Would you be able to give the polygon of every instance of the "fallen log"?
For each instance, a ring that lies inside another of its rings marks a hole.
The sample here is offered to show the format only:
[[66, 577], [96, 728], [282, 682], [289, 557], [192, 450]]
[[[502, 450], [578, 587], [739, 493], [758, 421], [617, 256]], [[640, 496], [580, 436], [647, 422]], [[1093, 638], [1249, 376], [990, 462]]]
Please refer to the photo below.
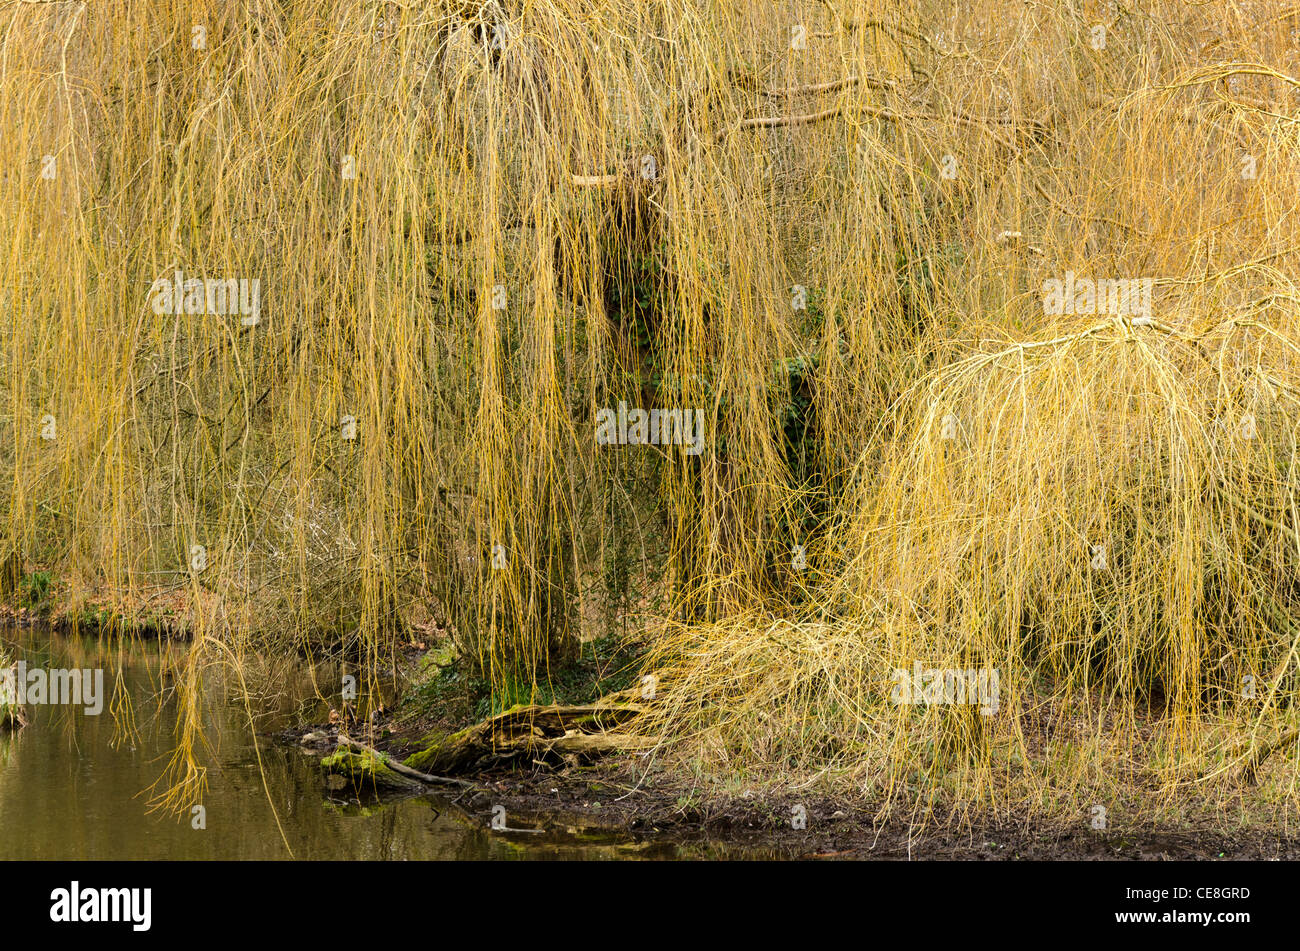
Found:
[[407, 757], [403, 764], [415, 770], [441, 774], [463, 772], [516, 756], [553, 753], [588, 755], [618, 751], [646, 750], [658, 745], [656, 739], [619, 731], [619, 727], [646, 710], [638, 702], [604, 702], [581, 705], [519, 705], [453, 734], [428, 733], [420, 742], [423, 748]]
[[339, 748], [321, 760], [320, 767], [324, 772], [345, 777], [358, 786], [369, 786], [407, 790], [422, 788], [421, 783], [392, 769], [392, 760], [372, 753], [352, 750], [346, 744], [340, 743]]
[[658, 744], [658, 739], [627, 734], [610, 733], [596, 734], [581, 733], [574, 731], [557, 738], [544, 740], [537, 745], [545, 749], [568, 753], [590, 753], [643, 750], [652, 748]]
[[519, 705], [453, 734], [430, 733], [420, 740], [421, 749], [401, 760], [340, 733], [335, 752], [321, 759], [321, 769], [376, 786], [396, 788], [443, 784], [472, 788], [474, 784], [445, 774], [470, 771], [520, 756], [537, 757], [552, 753], [581, 756], [652, 749], [659, 740], [622, 731], [618, 728], [647, 709], [639, 703], [609, 698], [598, 703], [577, 705]]
[[377, 763], [399, 775], [428, 785], [441, 784], [449, 784], [472, 789], [473, 783], [454, 778], [428, 774], [415, 769], [379, 751], [341, 733], [338, 738], [338, 746], [349, 746], [372, 758]]

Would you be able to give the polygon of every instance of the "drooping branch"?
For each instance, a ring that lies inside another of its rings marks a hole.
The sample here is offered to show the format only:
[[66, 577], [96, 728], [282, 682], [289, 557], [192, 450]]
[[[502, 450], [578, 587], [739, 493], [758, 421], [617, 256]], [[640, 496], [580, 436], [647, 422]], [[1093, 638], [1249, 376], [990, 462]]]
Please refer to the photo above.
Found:
[[874, 89], [897, 90], [897, 84], [891, 80], [874, 79], [869, 77], [861, 79], [855, 75], [844, 78], [827, 82], [765, 91], [765, 95], [772, 97], [791, 97], [802, 95], [837, 91], [844, 88], [862, 84]]
[[622, 178], [622, 174], [614, 173], [616, 174], [598, 175], [583, 175], [571, 174], [570, 178], [573, 185], [581, 187], [607, 187], [617, 184]]
[[738, 131], [748, 128], [768, 128], [809, 124], [836, 117], [843, 112], [843, 104], [819, 112], [807, 114], [764, 117], [750, 117], [739, 120], [736, 126], [721, 132], [716, 138], [721, 141], [734, 131]]

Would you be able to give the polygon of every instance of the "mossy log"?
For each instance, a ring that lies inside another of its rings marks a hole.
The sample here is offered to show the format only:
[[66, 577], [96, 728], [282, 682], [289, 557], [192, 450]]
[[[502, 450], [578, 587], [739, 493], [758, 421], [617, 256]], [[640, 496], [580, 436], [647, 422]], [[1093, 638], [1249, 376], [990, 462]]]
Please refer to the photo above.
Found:
[[443, 783], [466, 787], [474, 785], [458, 779], [428, 774], [417, 770], [401, 762], [395, 760], [383, 753], [345, 735], [340, 733], [338, 737], [339, 748], [348, 747], [358, 752], [363, 759], [359, 764], [363, 769], [378, 763], [378, 768], [398, 774], [400, 779], [421, 784], [434, 784]]
[[618, 728], [646, 710], [638, 703], [607, 701], [583, 705], [519, 705], [463, 730], [450, 734], [431, 733], [420, 740], [423, 748], [404, 759], [405, 766], [427, 773], [462, 773], [519, 755], [541, 756], [548, 753], [593, 754], [615, 751], [650, 749], [658, 742], [653, 738], [618, 732]]
[[401, 774], [392, 768], [387, 758], [372, 751], [339, 748], [333, 753], [323, 758], [320, 765], [323, 771], [340, 775], [351, 780], [353, 784], [395, 789], [411, 789], [421, 786], [417, 780]]

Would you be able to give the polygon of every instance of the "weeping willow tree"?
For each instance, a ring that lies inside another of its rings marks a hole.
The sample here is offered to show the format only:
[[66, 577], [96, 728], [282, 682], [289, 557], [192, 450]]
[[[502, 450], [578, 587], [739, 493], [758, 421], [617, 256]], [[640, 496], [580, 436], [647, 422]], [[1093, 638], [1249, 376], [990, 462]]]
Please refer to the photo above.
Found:
[[[1139, 737], [1163, 788], [1255, 762], [1288, 728], [1294, 679], [1293, 355], [1296, 23], [1267, 3], [1034, 5], [676, 0], [425, 3], [217, 1], [11, 4], [0, 15], [0, 248], [6, 252], [0, 463], [9, 490], [8, 547], [66, 579], [75, 599], [185, 597], [197, 635], [181, 688], [194, 693], [202, 666], [270, 646], [313, 651], [340, 643], [369, 672], [395, 648], [416, 604], [445, 626], [506, 702], [525, 701], [615, 612], [650, 630], [659, 697], [646, 729], [711, 766], [842, 777], [880, 791], [986, 800], [1015, 778], [1022, 798], [1096, 779]], [[890, 702], [890, 674], [913, 663], [1000, 671], [1000, 715]], [[1068, 711], [1099, 727], [1065, 772], [1034, 730]], [[1147, 307], [1073, 300], [1078, 281], [1149, 281]], [[201, 784], [193, 724], [186, 724], [174, 771]], [[1071, 306], [1044, 307], [1044, 286], [1070, 276]]]

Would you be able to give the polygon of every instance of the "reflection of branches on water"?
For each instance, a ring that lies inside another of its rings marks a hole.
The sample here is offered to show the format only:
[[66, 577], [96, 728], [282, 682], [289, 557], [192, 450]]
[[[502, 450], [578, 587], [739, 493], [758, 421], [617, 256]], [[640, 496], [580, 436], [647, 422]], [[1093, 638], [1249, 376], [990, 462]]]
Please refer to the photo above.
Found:
[[207, 789], [207, 767], [200, 764], [196, 757], [196, 746], [201, 744], [211, 756], [213, 750], [202, 728], [202, 673], [211, 665], [227, 668], [234, 673], [240, 684], [239, 694], [251, 735], [251, 742], [261, 782], [282, 840], [289, 855], [293, 854], [268, 784], [260, 747], [257, 742], [256, 727], [245, 671], [245, 657], [211, 635], [200, 635], [192, 644], [176, 686], [177, 712], [177, 741], [166, 770], [151, 787], [150, 811], [161, 809], [183, 814], [187, 808], [200, 804]]
[[116, 652], [116, 664], [113, 670], [113, 684], [108, 705], [108, 710], [114, 729], [111, 745], [116, 748], [126, 745], [135, 746], [141, 743], [140, 733], [136, 722], [134, 706], [126, 684], [122, 662], [122, 650]]
[[201, 803], [207, 788], [206, 767], [199, 763], [195, 754], [195, 745], [201, 743], [207, 747], [207, 741], [201, 730], [200, 692], [201, 676], [200, 670], [206, 639], [195, 640], [172, 688], [177, 704], [177, 741], [165, 770], [150, 788], [149, 811], [162, 810], [173, 812], [179, 816], [191, 806]]

